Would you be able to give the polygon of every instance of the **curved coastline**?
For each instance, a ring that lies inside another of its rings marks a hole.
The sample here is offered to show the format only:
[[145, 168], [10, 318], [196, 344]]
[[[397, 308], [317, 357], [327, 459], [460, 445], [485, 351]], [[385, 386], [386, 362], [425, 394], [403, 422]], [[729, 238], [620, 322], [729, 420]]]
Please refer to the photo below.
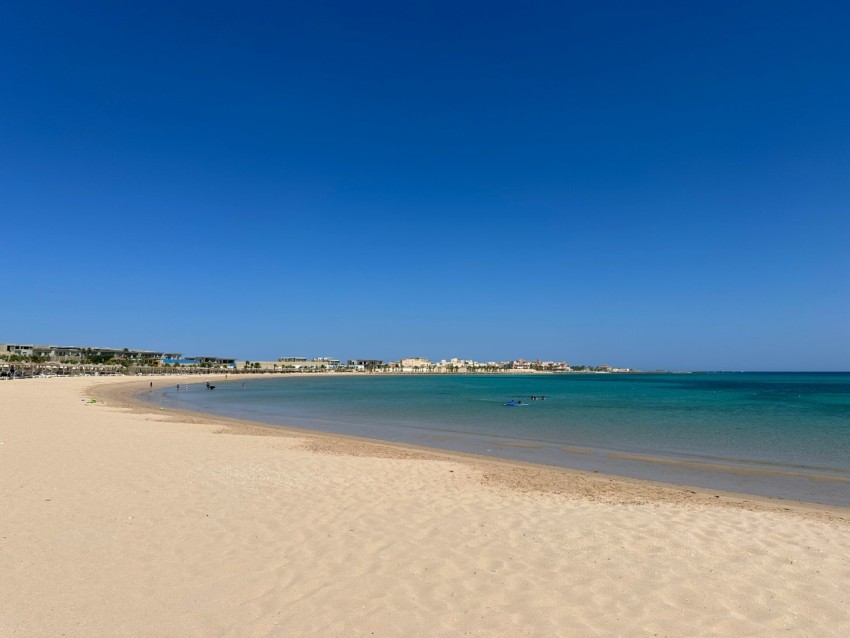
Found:
[[849, 575], [850, 510], [681, 487], [263, 425], [199, 413], [166, 410], [138, 401], [138, 394], [176, 378], [78, 378], [0, 382], [0, 485], [2, 489], [0, 564], [1, 635], [224, 637], [382, 635], [486, 635], [490, 636], [679, 635], [788, 635], [847, 636], [850, 626], [845, 593], [834, 585]]
[[[693, 503], [732, 507], [758, 511], [793, 511], [850, 521], [850, 507], [732, 490], [717, 489], [683, 483], [652, 480], [585, 470], [567, 466], [542, 464], [528, 461], [358, 436], [231, 417], [201, 410], [172, 408], [157, 410], [155, 404], [143, 398], [151, 379], [145, 378], [100, 385], [91, 388], [92, 394], [113, 405], [159, 416], [164, 413], [181, 422], [222, 426], [222, 433], [238, 435], [295, 437], [303, 440], [306, 448], [323, 453], [387, 458], [461, 462], [481, 471], [488, 482], [523, 491], [538, 491], [623, 504], [657, 501], [667, 503]], [[730, 468], [721, 464], [682, 461], [636, 454], [621, 454], [623, 458], [658, 464], [685, 465], [729, 472]], [[763, 476], [774, 475], [812, 477], [791, 471], [754, 468], [733, 468], [732, 473]], [[191, 378], [193, 382], [239, 383], [242, 377], [225, 379], [219, 374]], [[180, 376], [153, 380], [155, 390], [173, 385]], [[588, 449], [567, 447], [565, 453], [580, 456], [588, 455]], [[312, 373], [310, 377], [333, 377], [335, 373]], [[292, 374], [276, 374], [263, 377], [293, 378]], [[831, 480], [847, 482], [842, 477]]]

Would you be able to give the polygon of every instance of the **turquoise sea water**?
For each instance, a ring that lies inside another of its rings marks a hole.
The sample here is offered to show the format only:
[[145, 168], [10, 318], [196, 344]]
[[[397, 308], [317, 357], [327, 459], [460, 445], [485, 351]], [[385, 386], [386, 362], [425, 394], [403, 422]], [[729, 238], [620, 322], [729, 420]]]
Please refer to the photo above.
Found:
[[[164, 406], [198, 410], [273, 424], [279, 424], [655, 480], [850, 507], [850, 373], [717, 373], [713, 374], [606, 375], [594, 374], [540, 375], [440, 375], [315, 377], [302, 374], [280, 379], [236, 377], [235, 382], [219, 383], [212, 393], [199, 383], [179, 392], [172, 387], [150, 397]], [[523, 399], [527, 406], [504, 407], [510, 399]], [[531, 395], [546, 397], [532, 402]]]

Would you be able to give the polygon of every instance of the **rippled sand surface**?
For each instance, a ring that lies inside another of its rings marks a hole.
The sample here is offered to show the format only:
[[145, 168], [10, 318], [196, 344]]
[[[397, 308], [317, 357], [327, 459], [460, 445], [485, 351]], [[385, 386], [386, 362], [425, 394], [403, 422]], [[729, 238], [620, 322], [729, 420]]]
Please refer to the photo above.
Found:
[[219, 419], [131, 407], [126, 394], [149, 383], [86, 378], [4, 382], [0, 384], [0, 636], [520, 636], [719, 636], [850, 636], [850, 511], [817, 507], [478, 459], [327, 436], [275, 431]]

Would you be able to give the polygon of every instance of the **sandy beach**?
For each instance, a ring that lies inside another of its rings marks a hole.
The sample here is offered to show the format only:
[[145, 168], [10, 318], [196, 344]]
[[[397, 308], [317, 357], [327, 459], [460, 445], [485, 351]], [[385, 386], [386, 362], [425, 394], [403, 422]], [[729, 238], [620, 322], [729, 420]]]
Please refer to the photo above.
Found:
[[[58, 378], [0, 382], [0, 636], [201, 636], [850, 636], [850, 514], [848, 510], [628, 480], [269, 427], [140, 405], [131, 397], [147, 388], [151, 378]], [[177, 383], [166, 376], [154, 385]]]

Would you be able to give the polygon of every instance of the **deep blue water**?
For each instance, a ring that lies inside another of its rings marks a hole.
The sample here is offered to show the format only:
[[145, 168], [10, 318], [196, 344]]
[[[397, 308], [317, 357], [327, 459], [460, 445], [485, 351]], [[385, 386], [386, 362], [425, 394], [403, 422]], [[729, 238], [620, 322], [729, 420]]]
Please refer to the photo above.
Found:
[[[634, 477], [838, 505], [850, 506], [850, 373], [709, 373], [705, 374], [445, 375], [363, 376], [263, 378], [239, 377], [208, 392], [202, 383], [178, 392], [172, 387], [153, 397], [165, 406], [199, 410], [270, 423], [490, 455]], [[510, 399], [522, 399], [528, 406], [503, 407]], [[532, 402], [531, 395], [546, 397]]]

